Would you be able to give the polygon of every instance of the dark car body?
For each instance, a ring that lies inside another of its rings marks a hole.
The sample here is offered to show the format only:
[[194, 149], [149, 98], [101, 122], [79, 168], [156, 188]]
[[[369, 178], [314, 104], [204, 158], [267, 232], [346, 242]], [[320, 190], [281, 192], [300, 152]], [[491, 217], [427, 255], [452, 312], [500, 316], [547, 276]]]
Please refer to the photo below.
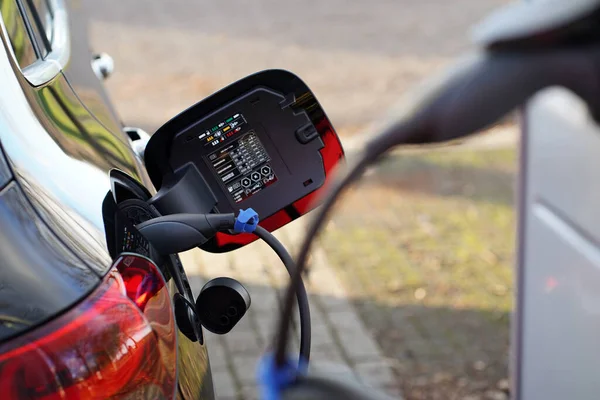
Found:
[[[91, 66], [92, 55], [88, 47], [84, 3], [75, 0], [68, 4], [61, 0], [0, 0], [1, 25], [0, 64], [0, 254], [0, 345], [9, 344], [21, 335], [39, 329], [81, 302], [100, 285], [113, 264], [114, 257], [109, 254], [102, 210], [103, 201], [110, 190], [109, 170], [119, 169], [155, 193], [140, 157], [134, 152], [131, 142]], [[214, 398], [207, 352], [203, 344], [191, 341], [176, 328], [177, 354], [178, 398], [210, 399]], [[172, 296], [177, 290], [171, 278], [166, 284]], [[40, 31], [39, 26], [46, 28], [46, 33]]]

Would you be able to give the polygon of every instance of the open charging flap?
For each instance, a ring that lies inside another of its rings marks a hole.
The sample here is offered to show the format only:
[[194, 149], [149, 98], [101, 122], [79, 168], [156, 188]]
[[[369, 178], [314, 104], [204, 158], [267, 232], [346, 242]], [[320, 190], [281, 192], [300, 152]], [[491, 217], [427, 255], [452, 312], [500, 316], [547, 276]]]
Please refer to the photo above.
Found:
[[[324, 111], [307, 85], [294, 74], [283, 70], [268, 70], [251, 75], [228, 86], [184, 111], [159, 128], [149, 141], [145, 151], [145, 163], [150, 177], [158, 192], [148, 201], [163, 215], [182, 213], [236, 213], [241, 209], [253, 208], [261, 217], [260, 226], [272, 232], [304, 214], [317, 205], [316, 198], [332, 174], [333, 169], [344, 159], [344, 153], [338, 137]], [[200, 248], [213, 253], [231, 251], [255, 240], [255, 235], [219, 233]]]

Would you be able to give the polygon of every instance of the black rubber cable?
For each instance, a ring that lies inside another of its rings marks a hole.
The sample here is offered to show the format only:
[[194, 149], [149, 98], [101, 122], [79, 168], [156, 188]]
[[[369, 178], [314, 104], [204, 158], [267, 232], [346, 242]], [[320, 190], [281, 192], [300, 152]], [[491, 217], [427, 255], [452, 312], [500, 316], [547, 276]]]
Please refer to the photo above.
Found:
[[[311, 344], [311, 326], [310, 311], [307, 293], [303, 282], [300, 276], [300, 281], [296, 287], [296, 295], [298, 306], [300, 326], [300, 362], [307, 364], [310, 358]], [[279, 257], [285, 266], [291, 278], [295, 277], [296, 265], [292, 257], [280, 241], [273, 235], [273, 234], [258, 225], [253, 233], [270, 246]]]
[[[360, 163], [351, 169], [351, 173], [347, 175], [333, 186], [329, 192], [316, 217], [309, 226], [304, 240], [300, 249], [297, 266], [306, 264], [307, 259], [310, 248], [313, 242], [312, 238], [316, 236], [322, 225], [326, 220], [332, 207], [341, 193], [354, 181], [359, 178], [364, 170], [371, 162], [372, 162], [371, 158], [361, 158]], [[294, 293], [300, 293], [304, 286], [302, 280], [302, 271], [296, 270], [296, 274], [290, 274], [291, 280], [287, 291], [285, 294], [281, 317], [279, 323], [275, 340], [275, 362], [280, 366], [286, 362], [286, 353], [291, 313], [293, 303]]]

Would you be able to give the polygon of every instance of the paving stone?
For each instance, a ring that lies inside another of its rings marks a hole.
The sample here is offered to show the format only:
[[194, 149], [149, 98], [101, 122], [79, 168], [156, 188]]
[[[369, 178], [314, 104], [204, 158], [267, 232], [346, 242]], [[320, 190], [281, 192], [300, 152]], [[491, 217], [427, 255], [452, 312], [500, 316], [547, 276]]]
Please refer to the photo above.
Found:
[[396, 384], [395, 378], [392, 373], [389, 363], [382, 360], [378, 360], [374, 361], [370, 361], [358, 363], [354, 365], [354, 369], [359, 379], [366, 384], [380, 390], [385, 390]]
[[341, 364], [330, 362], [325, 361], [318, 364], [312, 367], [315, 372], [318, 373], [329, 375], [339, 376], [341, 378], [351, 379], [355, 379], [355, 374], [351, 367], [345, 364]]
[[251, 300], [251, 309], [252, 309], [258, 312], [264, 312], [270, 314], [278, 314], [279, 310], [279, 301], [276, 290], [270, 286], [266, 286], [268, 287], [255, 288], [250, 292]]
[[362, 323], [358, 318], [355, 312], [346, 311], [336, 312], [328, 314], [332, 325], [336, 331], [339, 341], [345, 352], [354, 362], [358, 361], [376, 359], [380, 358], [381, 354], [379, 349], [375, 342], [365, 329]]
[[235, 328], [231, 331], [223, 336], [229, 353], [235, 358], [241, 355], [259, 356], [262, 352], [261, 345], [255, 333], [251, 331], [250, 332], [246, 331], [236, 330]]
[[226, 369], [227, 363], [227, 355], [224, 348], [222, 343], [215, 337], [215, 335], [205, 331], [205, 340], [206, 340], [211, 368], [213, 370], [222, 370]]
[[276, 320], [273, 316], [273, 314], [258, 311], [251, 314], [251, 317], [254, 318], [255, 327], [256, 327], [263, 349], [265, 349], [270, 346], [273, 338], [273, 333], [276, 328]]
[[330, 295], [311, 295], [310, 303], [319, 303], [325, 310], [328, 313], [345, 311], [355, 313], [354, 308], [347, 298], [343, 297], [339, 297]]
[[337, 364], [347, 364], [345, 360], [338, 347], [339, 346], [320, 345], [316, 345], [312, 347], [311, 356], [311, 364], [316, 365], [326, 362]]
[[328, 324], [328, 320], [325, 318], [324, 311], [322, 310], [318, 301], [318, 296], [309, 293], [309, 302], [311, 313], [311, 321], [313, 325], [323, 325]]
[[290, 338], [290, 340], [288, 343], [288, 350], [289, 354], [293, 355], [295, 358], [297, 354], [299, 354], [300, 345], [299, 334], [295, 331]]
[[236, 397], [237, 389], [234, 380], [229, 371], [224, 370], [220, 370], [216, 372], [214, 370], [212, 375], [213, 379], [213, 383], [215, 390], [217, 399], [226, 398], [232, 398]]
[[327, 316], [331, 325], [339, 331], [350, 331], [350, 333], [358, 332], [361, 333], [366, 333], [366, 330], [362, 322], [358, 317], [356, 313], [352, 310], [343, 310], [345, 311], [340, 311], [328, 313]]
[[317, 306], [315, 301], [311, 301], [311, 316], [312, 346], [316, 348], [321, 347], [332, 345], [335, 343], [332, 332], [332, 328], [329, 323], [325, 318], [321, 309]]
[[311, 327], [311, 343], [313, 347], [334, 346], [335, 342], [333, 338], [329, 327], [325, 325], [319, 324], [313, 324]]
[[259, 400], [260, 398], [259, 387], [256, 385], [246, 385], [241, 388], [240, 393], [242, 399], [245, 400]]
[[327, 346], [323, 347], [316, 347], [312, 349], [311, 355], [310, 368], [314, 369], [315, 371], [327, 373], [332, 373], [344, 375], [353, 375], [354, 373], [351, 367], [346, 362], [338, 350], [335, 346]]
[[242, 386], [252, 385], [256, 385], [256, 369], [258, 361], [259, 361], [260, 355], [247, 355], [237, 354], [233, 353], [232, 361], [234, 372], [238, 380]]

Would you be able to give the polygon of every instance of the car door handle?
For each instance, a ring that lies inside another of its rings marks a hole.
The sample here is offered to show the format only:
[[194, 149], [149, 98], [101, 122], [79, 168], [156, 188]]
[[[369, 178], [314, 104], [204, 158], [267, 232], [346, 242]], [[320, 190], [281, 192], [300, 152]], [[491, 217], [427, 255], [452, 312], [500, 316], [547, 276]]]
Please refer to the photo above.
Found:
[[114, 70], [114, 61], [112, 57], [106, 53], [99, 53], [93, 55], [91, 62], [92, 69], [99, 80], [104, 80], [111, 76]]
[[147, 144], [150, 139], [150, 135], [144, 130], [140, 128], [134, 127], [124, 127], [123, 130], [127, 135], [130, 141], [132, 148], [138, 157], [143, 160], [144, 158], [144, 152]]

